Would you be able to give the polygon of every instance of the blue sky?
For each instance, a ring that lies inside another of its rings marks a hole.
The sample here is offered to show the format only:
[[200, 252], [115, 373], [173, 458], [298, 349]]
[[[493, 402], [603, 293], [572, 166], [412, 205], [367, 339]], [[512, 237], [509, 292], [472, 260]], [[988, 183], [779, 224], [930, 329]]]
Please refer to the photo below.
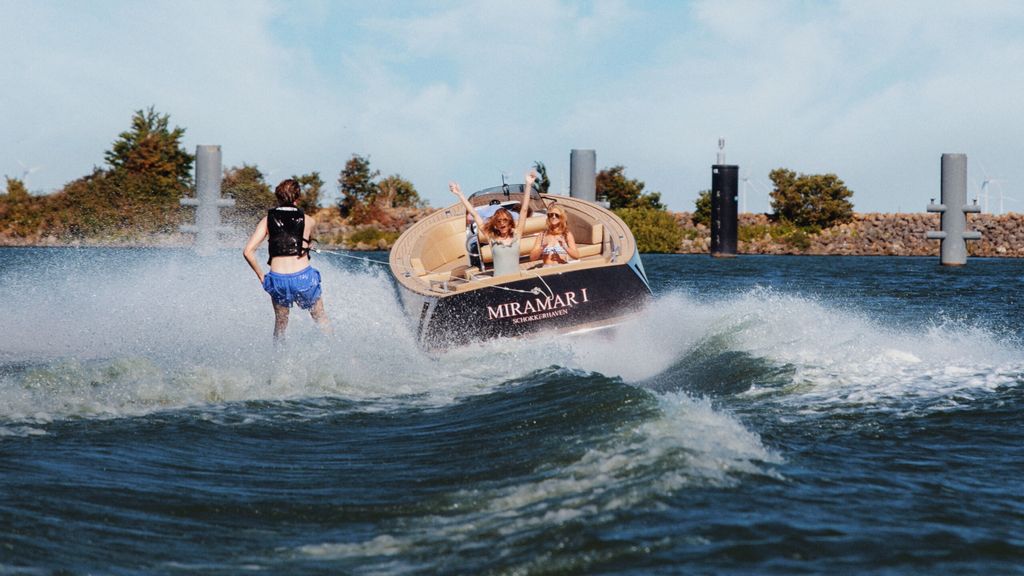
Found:
[[988, 210], [1024, 211], [1024, 5], [1014, 2], [784, 2], [733, 1], [687, 2], [503, 2], [137, 1], [60, 2], [0, 0], [0, 86], [0, 173], [24, 178], [32, 191], [50, 192], [104, 164], [103, 155], [137, 110], [152, 106], [186, 130], [185, 145], [221, 144], [225, 166], [256, 164], [271, 182], [317, 169], [333, 193], [338, 173], [352, 153], [368, 156], [374, 169], [408, 178], [435, 207], [450, 203], [446, 182], [456, 178], [466, 191], [497, 185], [503, 173], [516, 181], [535, 160], [546, 163], [555, 190], [567, 191], [571, 149], [596, 149], [598, 169], [620, 164], [675, 210], [691, 210], [698, 192], [708, 188], [719, 137], [726, 139], [727, 162], [740, 165], [742, 205], [754, 212], [768, 211], [769, 171], [782, 166], [801, 173], [836, 173], [854, 192], [855, 209], [862, 212], [920, 212], [939, 191], [939, 157], [947, 151], [969, 155], [968, 191], [973, 198], [990, 179]]

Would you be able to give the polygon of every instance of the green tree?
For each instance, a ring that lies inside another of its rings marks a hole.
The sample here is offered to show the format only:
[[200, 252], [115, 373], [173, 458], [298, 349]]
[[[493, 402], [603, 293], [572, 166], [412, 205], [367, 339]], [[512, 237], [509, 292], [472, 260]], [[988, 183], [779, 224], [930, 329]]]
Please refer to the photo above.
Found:
[[673, 215], [666, 211], [648, 207], [639, 208], [625, 208], [615, 211], [629, 227], [635, 238], [640, 252], [670, 253], [677, 252], [683, 239], [683, 232]]
[[710, 227], [712, 207], [711, 190], [705, 190], [700, 192], [695, 204], [695, 210], [692, 217], [694, 224], [703, 224]]
[[619, 164], [611, 168], [607, 168], [599, 172], [596, 177], [596, 194], [598, 198], [605, 197], [613, 210], [624, 208], [649, 208], [657, 210], [664, 210], [665, 206], [660, 203], [660, 192], [643, 193], [645, 183], [636, 179], [628, 179], [624, 173], [625, 168]]
[[354, 153], [351, 158], [347, 161], [339, 176], [338, 182], [342, 196], [338, 204], [340, 213], [343, 218], [352, 218], [358, 222], [367, 219], [376, 198], [378, 187], [374, 180], [379, 175], [379, 171], [371, 170], [369, 158], [363, 157]]
[[0, 233], [23, 238], [32, 236], [37, 232], [42, 215], [42, 205], [45, 200], [41, 198], [32, 197], [21, 179], [6, 177], [6, 193], [0, 196]]
[[169, 116], [158, 114], [152, 106], [146, 110], [137, 110], [132, 118], [130, 129], [121, 133], [105, 155], [109, 170], [93, 174], [83, 186], [73, 188], [73, 192], [90, 194], [100, 205], [93, 206], [85, 230], [92, 230], [88, 234], [116, 240], [157, 232], [172, 232], [182, 222], [182, 212], [178, 201], [191, 190], [194, 156], [180, 147], [185, 130], [179, 127], [170, 128]]
[[358, 224], [373, 222], [388, 224], [393, 221], [387, 210], [399, 207], [417, 207], [424, 204], [412, 183], [397, 174], [391, 175], [378, 182], [375, 180], [380, 174], [379, 170], [371, 170], [369, 158], [354, 153], [339, 175], [338, 183], [342, 196], [338, 204], [341, 217], [349, 219], [351, 223]]
[[[162, 191], [172, 196], [191, 186], [194, 156], [180, 147], [185, 130], [179, 127], [169, 129], [169, 115], [159, 115], [151, 106], [148, 110], [137, 110], [131, 120], [131, 129], [120, 134], [110, 150], [105, 153], [105, 158], [114, 173], [124, 173], [143, 176]], [[174, 196], [175, 201], [181, 196]]]
[[21, 201], [29, 199], [30, 195], [27, 188], [21, 179], [5, 176], [6, 184], [6, 200], [11, 201]]
[[302, 195], [299, 201], [298, 205], [303, 211], [311, 214], [316, 212], [319, 208], [320, 196], [320, 192], [324, 183], [320, 177], [318, 170], [308, 174], [304, 174], [300, 176], [292, 176], [299, 184], [302, 191]]
[[158, 113], [151, 107], [133, 114], [130, 129], [120, 134], [105, 155], [108, 169], [94, 168], [92, 173], [68, 183], [57, 194], [29, 199], [39, 224], [35, 232], [40, 235], [54, 235], [65, 240], [82, 239], [105, 241], [133, 240], [150, 233], [175, 231], [184, 217], [178, 201], [191, 189], [193, 156], [181, 148], [184, 128], [169, 128], [169, 117]]
[[53, 216], [47, 224], [44, 231], [66, 239], [102, 239], [114, 236], [119, 229], [123, 234], [127, 234], [134, 220], [130, 211], [130, 194], [127, 189], [114, 183], [109, 171], [95, 167], [92, 173], [68, 183], [52, 200]]
[[242, 167], [232, 167], [225, 170], [221, 183], [221, 189], [222, 195], [228, 195], [234, 198], [236, 204], [226, 212], [226, 220], [237, 225], [247, 224], [262, 217], [268, 209], [276, 205], [276, 199], [270, 186], [265, 180], [264, 176], [257, 166], [243, 163]]
[[385, 208], [404, 207], [416, 207], [420, 206], [422, 202], [413, 184], [409, 181], [404, 179], [400, 175], [395, 174], [382, 179], [377, 185], [378, 191], [375, 200], [380, 206]]
[[538, 175], [535, 185], [540, 193], [547, 194], [549, 191], [551, 183], [544, 163], [539, 161], [535, 161], [534, 167]]
[[854, 195], [835, 174], [813, 175], [797, 174], [790, 170], [779, 168], [772, 171], [769, 176], [774, 184], [774, 189], [770, 194], [772, 208], [777, 218], [790, 222], [798, 226], [826, 228], [832, 225], [850, 221], [853, 217], [853, 206], [849, 199]]

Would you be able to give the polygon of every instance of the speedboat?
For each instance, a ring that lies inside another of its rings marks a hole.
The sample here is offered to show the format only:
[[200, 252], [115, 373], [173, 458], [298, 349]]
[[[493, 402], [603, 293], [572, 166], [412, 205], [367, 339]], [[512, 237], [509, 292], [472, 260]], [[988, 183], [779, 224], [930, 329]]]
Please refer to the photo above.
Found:
[[[426, 349], [446, 348], [499, 337], [518, 337], [544, 332], [578, 333], [609, 328], [618, 324], [641, 309], [652, 295], [634, 237], [626, 224], [608, 208], [580, 198], [540, 193], [532, 188], [529, 199], [530, 210], [520, 243], [520, 261], [518, 273], [494, 276], [490, 246], [477, 247], [475, 228], [461, 202], [439, 210], [405, 230], [390, 251], [389, 265], [398, 287], [399, 298], [414, 326], [419, 343]], [[529, 260], [531, 250], [546, 227], [546, 211], [555, 203], [563, 209], [580, 254], [578, 260], [543, 267], [540, 260]], [[502, 185], [474, 193], [467, 200], [483, 214], [499, 203], [518, 216], [523, 186]]]

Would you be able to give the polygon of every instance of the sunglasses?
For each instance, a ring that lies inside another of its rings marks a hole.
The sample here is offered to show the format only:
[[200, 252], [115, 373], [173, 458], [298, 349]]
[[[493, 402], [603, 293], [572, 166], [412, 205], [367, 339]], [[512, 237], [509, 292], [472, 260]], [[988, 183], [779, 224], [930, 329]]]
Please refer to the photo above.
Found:
[[553, 214], [548, 214], [547, 217], [549, 219], [560, 219], [561, 217], [560, 215], [556, 213], [551, 213]]

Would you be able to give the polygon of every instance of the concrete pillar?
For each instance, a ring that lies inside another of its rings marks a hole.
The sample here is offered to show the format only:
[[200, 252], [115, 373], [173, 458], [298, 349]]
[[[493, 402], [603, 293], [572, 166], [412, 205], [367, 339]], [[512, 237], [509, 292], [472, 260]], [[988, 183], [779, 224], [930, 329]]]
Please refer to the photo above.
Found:
[[596, 202], [596, 150], [584, 150], [572, 149], [570, 156], [570, 196], [592, 202]]
[[941, 175], [940, 204], [930, 203], [927, 207], [927, 212], [936, 212], [941, 214], [941, 231], [927, 231], [926, 238], [940, 240], [940, 261], [942, 265], [957, 266], [965, 264], [967, 259], [966, 241], [981, 239], [980, 231], [967, 231], [966, 213], [980, 213], [980, 207], [976, 204], [967, 204], [967, 156], [963, 154], [942, 154], [941, 159]]
[[218, 233], [232, 230], [221, 225], [220, 208], [234, 206], [234, 200], [221, 198], [221, 186], [222, 170], [221, 149], [220, 145], [198, 145], [196, 152], [196, 198], [184, 198], [179, 201], [183, 206], [196, 206], [196, 225], [181, 225], [181, 231], [195, 234], [194, 248], [200, 255], [209, 255], [216, 251], [218, 240]]

